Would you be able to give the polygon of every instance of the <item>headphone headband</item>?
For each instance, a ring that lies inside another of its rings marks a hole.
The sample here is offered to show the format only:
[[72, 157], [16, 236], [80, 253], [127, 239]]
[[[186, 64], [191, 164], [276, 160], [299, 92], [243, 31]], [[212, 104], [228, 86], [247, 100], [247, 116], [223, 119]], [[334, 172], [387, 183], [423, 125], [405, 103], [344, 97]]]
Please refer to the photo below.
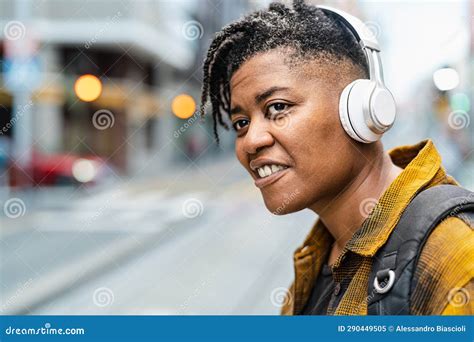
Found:
[[358, 18], [348, 13], [338, 9], [327, 6], [322, 6], [316, 6], [324, 12], [328, 12], [337, 16], [353, 34], [359, 44], [361, 44], [362, 48], [368, 48], [376, 51], [380, 51], [379, 45], [377, 40], [375, 36], [371, 33], [367, 26]]
[[324, 12], [335, 15], [349, 30], [357, 40], [364, 52], [369, 66], [370, 79], [375, 82], [382, 85], [384, 84], [383, 79], [383, 74], [381, 62], [379, 54], [380, 48], [377, 40], [370, 30], [360, 19], [341, 10], [326, 6], [316, 6]]

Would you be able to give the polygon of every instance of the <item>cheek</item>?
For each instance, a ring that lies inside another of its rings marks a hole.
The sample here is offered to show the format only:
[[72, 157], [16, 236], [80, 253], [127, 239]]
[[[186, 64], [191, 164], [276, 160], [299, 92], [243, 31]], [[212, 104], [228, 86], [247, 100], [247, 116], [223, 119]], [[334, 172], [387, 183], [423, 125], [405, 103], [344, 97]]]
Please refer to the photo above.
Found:
[[301, 122], [296, 122], [292, 130], [286, 145], [288, 153], [293, 157], [296, 166], [291, 180], [291, 184], [287, 184], [288, 188], [299, 189], [300, 195], [295, 199], [294, 208], [306, 207], [321, 199], [339, 192], [347, 183], [350, 179], [354, 156], [352, 152], [351, 143], [340, 125], [337, 111], [325, 112], [312, 112]]
[[315, 166], [323, 164], [335, 157], [336, 157], [336, 151], [345, 145], [346, 141], [336, 113], [321, 110], [317, 111], [310, 111], [305, 115], [301, 115], [300, 119], [296, 120], [290, 131], [288, 144], [291, 144], [294, 151], [289, 151], [294, 157], [298, 165], [305, 166], [302, 168], [310, 172]]
[[247, 165], [246, 154], [243, 149], [242, 140], [240, 139], [236, 139], [235, 144], [235, 150], [234, 148], [235, 154], [236, 156], [239, 161], [244, 167], [245, 168], [247, 168]]

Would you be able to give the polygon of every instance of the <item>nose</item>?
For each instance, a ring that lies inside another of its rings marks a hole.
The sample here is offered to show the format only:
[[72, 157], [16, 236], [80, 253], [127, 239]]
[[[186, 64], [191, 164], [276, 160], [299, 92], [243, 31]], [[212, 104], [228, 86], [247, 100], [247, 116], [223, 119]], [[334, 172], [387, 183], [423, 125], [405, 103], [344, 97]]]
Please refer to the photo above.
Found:
[[244, 138], [244, 150], [249, 154], [254, 154], [258, 152], [263, 148], [272, 146], [274, 143], [274, 139], [269, 129], [270, 128], [268, 124], [265, 119], [257, 119], [252, 121], [249, 125], [248, 130]]

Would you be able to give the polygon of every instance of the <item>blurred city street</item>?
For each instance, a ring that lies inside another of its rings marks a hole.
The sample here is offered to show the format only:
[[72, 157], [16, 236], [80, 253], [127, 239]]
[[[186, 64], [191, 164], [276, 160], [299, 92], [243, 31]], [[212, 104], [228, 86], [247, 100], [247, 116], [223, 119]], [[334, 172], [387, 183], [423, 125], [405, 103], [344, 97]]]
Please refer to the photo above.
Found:
[[2, 218], [1, 266], [3, 301], [3, 313], [60, 314], [277, 314], [281, 303], [280, 297], [293, 278], [292, 251], [301, 243], [315, 218], [314, 213], [304, 212], [287, 217], [277, 217], [267, 212], [258, 192], [249, 177], [235, 160], [227, 159], [211, 166], [191, 165], [161, 178], [159, 182], [122, 182], [87, 197], [72, 189], [53, 195], [49, 192], [47, 201], [37, 193], [35, 203], [25, 204], [25, 215], [18, 219]]

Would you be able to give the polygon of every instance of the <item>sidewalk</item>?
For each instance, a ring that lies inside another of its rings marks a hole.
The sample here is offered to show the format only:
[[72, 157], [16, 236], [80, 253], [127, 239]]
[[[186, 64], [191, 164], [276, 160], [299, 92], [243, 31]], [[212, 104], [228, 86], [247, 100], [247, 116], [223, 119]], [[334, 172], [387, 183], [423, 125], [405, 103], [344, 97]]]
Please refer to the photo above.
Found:
[[[153, 179], [132, 179], [92, 193], [58, 194], [56, 198], [39, 193], [34, 205], [26, 206], [25, 215], [14, 219], [1, 217], [1, 254], [0, 270], [2, 291], [1, 310], [3, 314], [210, 314], [278, 313], [279, 307], [273, 304], [271, 296], [275, 290], [286, 288], [292, 279], [292, 252], [300, 244], [314, 220], [314, 214], [307, 212], [277, 218], [266, 211], [259, 192], [246, 172], [233, 158], [206, 165], [178, 167]], [[113, 305], [102, 307], [91, 300], [97, 291], [105, 287], [116, 297]], [[38, 201], [41, 197], [48, 198], [47, 202]]]

